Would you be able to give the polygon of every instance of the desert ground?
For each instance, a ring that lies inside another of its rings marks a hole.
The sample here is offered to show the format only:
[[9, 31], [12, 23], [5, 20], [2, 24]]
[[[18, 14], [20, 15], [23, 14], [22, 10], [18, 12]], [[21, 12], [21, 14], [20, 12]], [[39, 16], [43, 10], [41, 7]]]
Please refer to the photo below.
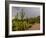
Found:
[[27, 29], [30, 30], [40, 30], [40, 24], [33, 24], [31, 28]]

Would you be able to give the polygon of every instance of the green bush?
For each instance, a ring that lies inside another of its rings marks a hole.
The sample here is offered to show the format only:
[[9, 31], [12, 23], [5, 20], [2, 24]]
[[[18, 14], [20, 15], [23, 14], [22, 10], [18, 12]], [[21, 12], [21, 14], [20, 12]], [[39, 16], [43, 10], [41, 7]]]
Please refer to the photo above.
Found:
[[12, 29], [13, 31], [17, 31], [28, 30], [26, 29], [31, 28], [32, 24], [36, 23], [40, 23], [40, 17], [36, 17], [28, 19], [28, 22], [27, 19], [22, 20], [24, 21], [17, 19], [19, 20], [13, 19], [12, 22]]
[[13, 23], [11, 24], [13, 24], [12, 28], [14, 29], [11, 30], [16, 31], [20, 31], [25, 30], [29, 28], [29, 26], [32, 26], [26, 23], [28, 22], [24, 21], [25, 22], [19, 21], [13, 21]]

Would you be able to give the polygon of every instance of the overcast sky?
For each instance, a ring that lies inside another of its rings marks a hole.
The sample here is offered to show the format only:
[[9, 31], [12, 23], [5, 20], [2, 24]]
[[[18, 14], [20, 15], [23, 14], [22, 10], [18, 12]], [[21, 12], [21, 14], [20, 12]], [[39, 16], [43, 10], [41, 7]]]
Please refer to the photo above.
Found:
[[18, 12], [19, 16], [20, 19], [20, 13], [22, 9], [23, 9], [23, 10], [25, 13], [25, 17], [31, 18], [30, 17], [40, 16], [40, 8], [36, 7], [12, 7], [12, 17], [16, 16]]

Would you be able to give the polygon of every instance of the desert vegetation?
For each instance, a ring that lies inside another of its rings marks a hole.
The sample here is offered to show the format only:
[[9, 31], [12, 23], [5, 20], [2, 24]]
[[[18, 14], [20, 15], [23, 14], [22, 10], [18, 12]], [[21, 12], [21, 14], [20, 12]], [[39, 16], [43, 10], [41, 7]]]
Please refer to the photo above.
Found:
[[24, 19], [25, 13], [22, 8], [22, 11], [20, 13], [21, 19], [18, 19], [18, 12], [14, 19], [12, 19], [12, 31], [19, 31], [28, 30], [28, 28], [31, 28], [33, 24], [38, 23], [40, 24], [40, 16], [34, 17], [32, 17], [28, 18], [28, 17]]

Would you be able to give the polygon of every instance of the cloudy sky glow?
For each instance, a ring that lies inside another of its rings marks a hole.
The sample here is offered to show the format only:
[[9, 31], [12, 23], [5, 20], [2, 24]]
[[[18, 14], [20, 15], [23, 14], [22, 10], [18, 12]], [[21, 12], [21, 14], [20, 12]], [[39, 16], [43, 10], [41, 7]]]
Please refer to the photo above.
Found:
[[[18, 12], [18, 15], [21, 11], [22, 8], [25, 13], [25, 18], [27, 15], [28, 18], [38, 16], [40, 16], [40, 8], [36, 7], [12, 7], [12, 17], [16, 16]], [[19, 16], [19, 18], [20, 18], [20, 17]]]

